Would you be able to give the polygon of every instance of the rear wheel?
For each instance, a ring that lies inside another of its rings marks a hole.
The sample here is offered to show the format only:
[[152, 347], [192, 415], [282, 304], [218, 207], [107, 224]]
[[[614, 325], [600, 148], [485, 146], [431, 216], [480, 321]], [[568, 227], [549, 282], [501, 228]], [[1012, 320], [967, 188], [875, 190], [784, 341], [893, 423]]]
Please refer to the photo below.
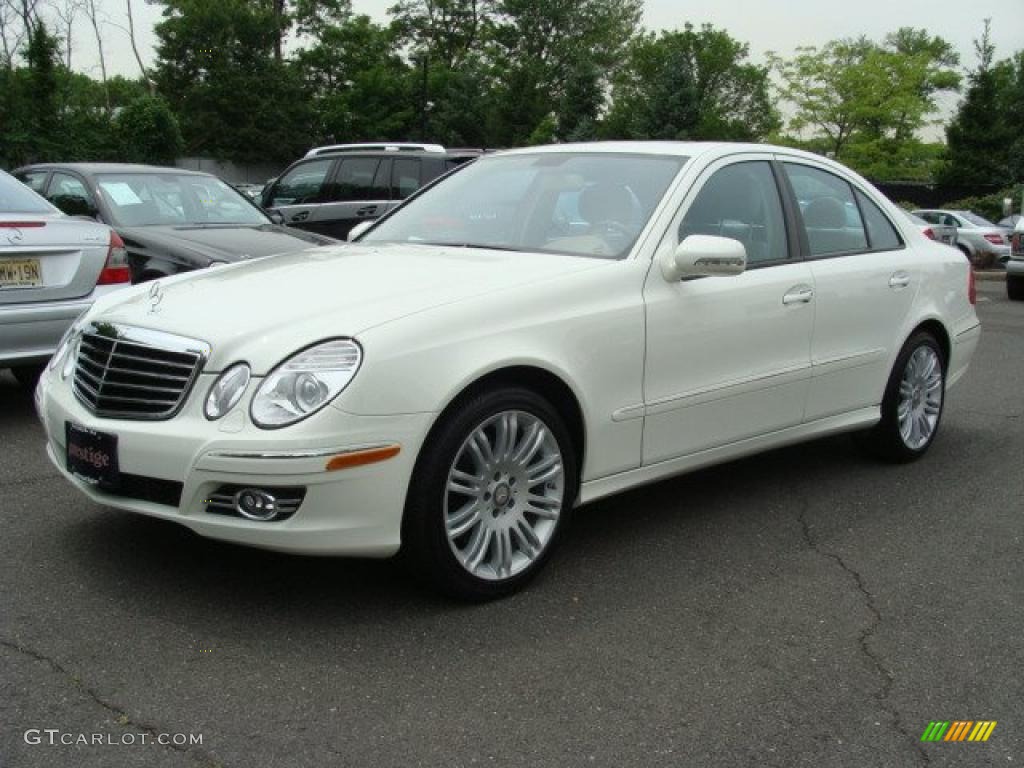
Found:
[[476, 395], [444, 419], [425, 444], [410, 487], [403, 525], [403, 551], [415, 569], [450, 596], [484, 601], [509, 594], [524, 586], [546, 563], [577, 495], [577, 464], [570, 436], [559, 415], [546, 400], [531, 391], [510, 386]]
[[1006, 281], [1007, 291], [1007, 295], [1010, 300], [1020, 301], [1024, 300], [1024, 277], [1018, 276], [1012, 276], [1008, 275]]
[[933, 336], [926, 332], [918, 332], [907, 341], [897, 358], [886, 388], [882, 404], [881, 420], [874, 428], [859, 436], [861, 444], [877, 457], [896, 462], [915, 461], [926, 453], [938, 431], [944, 404], [946, 363], [942, 350]]
[[45, 368], [45, 365], [33, 365], [19, 366], [11, 369], [15, 378], [22, 387], [29, 391], [34, 390], [40, 376]]

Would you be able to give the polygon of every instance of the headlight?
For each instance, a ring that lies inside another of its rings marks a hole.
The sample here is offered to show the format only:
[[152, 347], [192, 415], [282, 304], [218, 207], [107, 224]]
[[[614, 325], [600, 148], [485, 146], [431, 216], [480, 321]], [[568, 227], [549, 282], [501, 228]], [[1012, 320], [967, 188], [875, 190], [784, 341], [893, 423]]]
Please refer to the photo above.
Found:
[[89, 310], [85, 309], [70, 325], [62, 337], [58, 345], [54, 354], [51, 358], [48, 366], [50, 370], [54, 370], [59, 364], [63, 362], [65, 354], [67, 353], [73, 339], [81, 330], [82, 326], [81, 320]]
[[61, 371], [61, 379], [67, 379], [74, 370], [82, 340], [82, 336], [80, 332], [76, 332], [69, 341], [63, 364]]
[[248, 385], [250, 378], [250, 367], [244, 363], [239, 363], [230, 367], [219, 376], [210, 388], [205, 404], [204, 411], [207, 418], [211, 420], [217, 419], [229, 412], [239, 401]]
[[361, 364], [361, 349], [355, 341], [345, 339], [323, 342], [298, 353], [281, 364], [264, 379], [254, 396], [251, 406], [251, 416], [254, 423], [261, 428], [277, 428], [292, 424], [321, 409], [341, 392], [353, 378]]

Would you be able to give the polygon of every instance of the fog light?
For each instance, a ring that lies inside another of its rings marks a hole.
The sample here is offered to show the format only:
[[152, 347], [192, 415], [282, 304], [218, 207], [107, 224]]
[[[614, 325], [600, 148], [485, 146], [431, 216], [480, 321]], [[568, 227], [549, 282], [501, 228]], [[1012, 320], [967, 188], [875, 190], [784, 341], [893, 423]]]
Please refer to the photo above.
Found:
[[246, 488], [237, 492], [234, 497], [235, 510], [242, 516], [257, 521], [266, 521], [273, 520], [278, 514], [277, 500], [274, 496], [260, 489]]

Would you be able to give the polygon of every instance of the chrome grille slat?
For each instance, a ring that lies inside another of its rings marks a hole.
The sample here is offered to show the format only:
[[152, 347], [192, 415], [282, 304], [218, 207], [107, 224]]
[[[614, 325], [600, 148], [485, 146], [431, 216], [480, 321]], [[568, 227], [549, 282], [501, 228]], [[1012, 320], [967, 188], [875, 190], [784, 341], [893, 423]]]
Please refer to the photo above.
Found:
[[161, 332], [108, 323], [90, 325], [81, 338], [72, 386], [78, 399], [95, 414], [102, 417], [132, 419], [166, 419], [172, 417], [182, 406], [209, 353], [209, 347], [204, 342]]

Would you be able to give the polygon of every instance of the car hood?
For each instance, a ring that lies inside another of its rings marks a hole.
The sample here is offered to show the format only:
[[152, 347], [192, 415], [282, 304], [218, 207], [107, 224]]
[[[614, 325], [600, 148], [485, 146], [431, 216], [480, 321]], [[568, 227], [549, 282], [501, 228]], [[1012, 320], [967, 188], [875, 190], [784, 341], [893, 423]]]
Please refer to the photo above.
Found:
[[211, 261], [231, 262], [251, 258], [295, 251], [337, 242], [329, 238], [273, 224], [258, 225], [202, 225], [184, 226], [162, 225], [116, 228], [128, 247], [142, 246], [171, 255], [177, 255], [191, 266], [205, 266]]
[[[364, 245], [352, 244], [326, 247], [185, 274], [134, 287], [101, 301], [89, 318], [165, 331], [205, 341], [213, 348], [206, 370], [217, 371], [237, 360], [246, 360], [260, 376], [293, 352], [328, 337], [356, 336], [370, 328], [443, 305], [494, 292], [496, 311], [502, 311], [501, 291], [612, 263], [603, 260], [572, 256], [396, 244]], [[466, 322], [481, 322], [476, 316]]]

